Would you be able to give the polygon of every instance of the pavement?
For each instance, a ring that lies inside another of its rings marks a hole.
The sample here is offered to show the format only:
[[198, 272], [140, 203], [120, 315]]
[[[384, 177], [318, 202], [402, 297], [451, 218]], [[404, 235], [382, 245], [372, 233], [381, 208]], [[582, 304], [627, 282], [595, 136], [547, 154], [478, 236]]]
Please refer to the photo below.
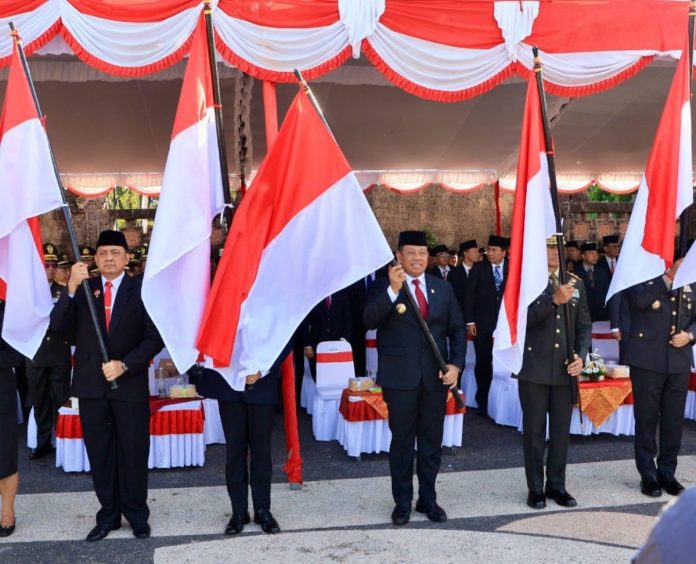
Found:
[[[281, 526], [282, 534], [268, 536], [252, 523], [237, 537], [227, 537], [222, 533], [231, 511], [224, 483], [224, 445], [208, 445], [205, 467], [150, 471], [151, 539], [135, 540], [128, 524], [99, 543], [86, 543], [83, 538], [93, 525], [97, 504], [88, 473], [66, 473], [54, 467], [54, 457], [29, 462], [26, 447], [20, 447], [20, 495], [17, 499], [17, 531], [7, 539], [0, 539], [0, 562], [23, 563], [102, 562], [213, 563], [246, 560], [254, 562], [452, 562], [459, 561], [495, 563], [520, 562], [627, 562], [646, 538], [662, 509], [675, 498], [666, 494], [656, 500], [642, 496], [633, 460], [632, 438], [607, 435], [571, 438], [567, 487], [578, 500], [577, 509], [563, 509], [551, 501], [543, 511], [530, 510], [525, 503], [526, 490], [522, 462], [521, 435], [514, 429], [498, 426], [486, 418], [471, 413], [465, 416], [463, 446], [454, 452], [443, 448], [442, 469], [438, 479], [438, 500], [450, 516], [445, 524], [434, 524], [414, 511], [407, 527], [397, 528], [390, 523], [391, 503], [387, 454], [364, 455], [359, 462], [348, 457], [337, 442], [316, 442], [311, 435], [311, 419], [300, 413], [300, 432], [305, 484], [300, 491], [290, 489], [282, 472], [285, 449], [281, 415], [277, 416], [273, 439], [274, 469], [272, 509]], [[687, 420], [677, 476], [685, 486], [696, 486], [696, 422]]]

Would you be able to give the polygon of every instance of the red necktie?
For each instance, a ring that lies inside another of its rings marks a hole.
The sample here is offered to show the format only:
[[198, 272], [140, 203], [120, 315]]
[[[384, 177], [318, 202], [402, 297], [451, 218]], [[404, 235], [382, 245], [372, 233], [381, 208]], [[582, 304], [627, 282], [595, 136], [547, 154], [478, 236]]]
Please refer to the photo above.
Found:
[[106, 328], [108, 333], [110, 323], [112, 304], [112, 291], [111, 291], [113, 284], [108, 280], [105, 284], [104, 304], [105, 310], [105, 314]]
[[416, 279], [413, 279], [413, 283], [415, 287], [415, 291], [414, 293], [420, 310], [422, 314], [423, 318], [427, 320], [429, 311], [428, 303], [423, 292], [420, 288], [420, 280]]

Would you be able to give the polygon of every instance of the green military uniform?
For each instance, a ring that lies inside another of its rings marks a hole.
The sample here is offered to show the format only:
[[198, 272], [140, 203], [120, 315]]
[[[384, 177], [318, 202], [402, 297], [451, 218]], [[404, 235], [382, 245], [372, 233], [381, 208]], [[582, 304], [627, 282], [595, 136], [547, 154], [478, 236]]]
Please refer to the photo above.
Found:
[[[527, 328], [522, 368], [516, 376], [519, 382], [519, 393], [523, 414], [523, 442], [526, 479], [530, 493], [540, 495], [544, 487], [544, 455], [548, 414], [549, 440], [546, 475], [546, 487], [559, 491], [565, 491], [565, 474], [572, 410], [570, 378], [567, 372], [567, 354], [564, 313], [564, 307], [555, 305], [552, 300], [556, 285], [549, 276], [548, 288], [528, 307]], [[572, 348], [578, 356], [584, 360], [591, 348], [591, 321], [583, 283], [578, 277], [568, 274], [575, 286], [575, 292], [569, 303]]]

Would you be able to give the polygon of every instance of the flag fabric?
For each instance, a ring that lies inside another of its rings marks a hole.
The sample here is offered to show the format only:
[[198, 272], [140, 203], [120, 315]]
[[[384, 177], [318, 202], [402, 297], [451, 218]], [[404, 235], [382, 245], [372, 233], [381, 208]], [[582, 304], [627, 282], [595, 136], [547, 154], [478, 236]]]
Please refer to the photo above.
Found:
[[[681, 212], [693, 202], [691, 138], [690, 75], [688, 47], [682, 52], [655, 136], [644, 175], [641, 180], [623, 243], [621, 254], [630, 260], [618, 260], [607, 295], [607, 301], [616, 293], [631, 286], [657, 277], [673, 264], [674, 255], [675, 223]], [[675, 280], [675, 287], [688, 276], [689, 269], [682, 265]], [[696, 267], [690, 270], [696, 274]]]
[[547, 288], [549, 275], [547, 264], [546, 239], [555, 233], [555, 219], [551, 197], [540, 101], [534, 75], [528, 85], [519, 154], [513, 215], [508, 276], [494, 336], [493, 352], [495, 359], [513, 373], [518, 373], [522, 366], [526, 330], [528, 306]]
[[394, 257], [355, 177], [339, 147], [305, 93], [300, 91], [291, 105], [277, 138], [235, 214], [208, 301], [198, 342], [199, 350], [213, 358], [217, 365], [230, 367], [220, 371], [235, 389], [242, 385], [244, 376], [268, 371], [308, 312], [326, 297], [383, 266]]
[[142, 288], [142, 298], [149, 315], [157, 327], [177, 369], [183, 373], [196, 362], [198, 355], [196, 343], [200, 322], [210, 287], [210, 242], [213, 218], [224, 208], [222, 181], [215, 121], [211, 70], [209, 60], [205, 22], [202, 16], [195, 33], [180, 96], [154, 224]]
[[8, 78], [6, 94], [0, 121], [0, 196], [4, 204], [0, 208], [0, 277], [6, 305], [2, 337], [11, 346], [29, 358], [33, 358], [48, 328], [53, 302], [43, 263], [40, 237], [38, 233], [38, 216], [62, 205], [61, 189], [55, 175], [48, 138], [35, 106], [27, 76], [24, 72], [15, 36]]

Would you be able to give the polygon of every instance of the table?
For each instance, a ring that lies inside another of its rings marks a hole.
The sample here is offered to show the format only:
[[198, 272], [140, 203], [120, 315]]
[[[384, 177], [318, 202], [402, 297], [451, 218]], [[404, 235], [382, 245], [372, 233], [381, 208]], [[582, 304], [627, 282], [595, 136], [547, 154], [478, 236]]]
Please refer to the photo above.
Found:
[[[366, 391], [358, 392], [345, 389], [342, 394], [339, 406], [338, 440], [350, 456], [359, 458], [362, 453], [376, 453], [388, 451], [391, 440], [391, 433], [388, 426], [388, 409], [381, 392], [372, 392]], [[442, 446], [451, 447], [462, 446], [463, 415], [466, 409], [457, 410], [451, 395], [448, 400], [444, 425]]]
[[[150, 439], [150, 449], [148, 461], [148, 468], [166, 468], [188, 466], [203, 466], [205, 459], [204, 425], [205, 419], [203, 402], [199, 399], [167, 399], [151, 398]], [[91, 468], [83, 440], [82, 428], [78, 410], [68, 407], [60, 407], [56, 428], [56, 467], [61, 467], [67, 472], [89, 471]]]

